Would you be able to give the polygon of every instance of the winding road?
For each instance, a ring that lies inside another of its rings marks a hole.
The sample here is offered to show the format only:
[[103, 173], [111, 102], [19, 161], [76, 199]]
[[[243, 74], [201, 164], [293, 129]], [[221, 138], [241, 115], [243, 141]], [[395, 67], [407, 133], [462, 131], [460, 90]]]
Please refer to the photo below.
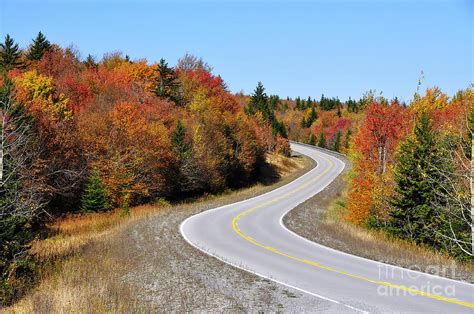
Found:
[[341, 173], [346, 164], [338, 158], [315, 148], [292, 142], [292, 149], [317, 161], [317, 166], [302, 176], [286, 185], [262, 195], [236, 203], [209, 210], [186, 219], [181, 225], [181, 232], [186, 241], [198, 249], [227, 263], [260, 276], [309, 294], [333, 304], [332, 311], [365, 312], [405, 312], [474, 313], [474, 285], [385, 264], [345, 253], [317, 244], [299, 236], [286, 228], [282, 222], [283, 217], [292, 209], [321, 191], [327, 186]]

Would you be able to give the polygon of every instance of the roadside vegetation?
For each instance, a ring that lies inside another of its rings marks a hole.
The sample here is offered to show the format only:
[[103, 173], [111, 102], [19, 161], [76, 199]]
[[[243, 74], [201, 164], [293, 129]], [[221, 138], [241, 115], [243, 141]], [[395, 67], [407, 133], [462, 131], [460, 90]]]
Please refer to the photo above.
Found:
[[467, 260], [456, 258], [446, 252], [434, 250], [428, 245], [424, 244], [419, 244], [395, 237], [381, 229], [375, 228], [368, 228], [362, 225], [357, 225], [347, 221], [349, 185], [345, 183], [341, 187], [341, 191], [335, 199], [331, 201], [326, 210], [320, 218], [321, 223], [325, 225], [327, 229], [332, 231], [327, 234], [333, 234], [334, 238], [341, 243], [329, 245], [349, 253], [386, 263], [433, 274], [440, 276], [474, 283], [474, 264]]
[[389, 100], [374, 91], [369, 91], [358, 101], [350, 99], [344, 102], [322, 95], [319, 100], [301, 98], [281, 100], [277, 98], [275, 116], [285, 124], [289, 139], [300, 141], [346, 154], [353, 165], [346, 203], [346, 213], [341, 219], [350, 223], [383, 234], [392, 239], [399, 239], [411, 244], [429, 248], [434, 252], [450, 255], [458, 260], [472, 263], [474, 251], [473, 226], [474, 213], [471, 207], [472, 183], [472, 138], [474, 115], [474, 93], [471, 87], [459, 91], [453, 97], [449, 97], [438, 88], [428, 88], [424, 95], [417, 89], [410, 103], [401, 103], [397, 98]]
[[[79, 252], [84, 247], [124, 224], [186, 199], [193, 199], [251, 185], [261, 177], [278, 178], [277, 172], [265, 162], [291, 155], [288, 138], [346, 154], [353, 165], [347, 195], [340, 203], [341, 214], [337, 216], [347, 230], [427, 256], [425, 250], [464, 263], [472, 263], [474, 253], [472, 195], [472, 135], [474, 116], [474, 91], [468, 87], [450, 98], [435, 86], [422, 93], [417, 89], [410, 103], [401, 103], [397, 98], [389, 100], [374, 91], [368, 91], [361, 99], [341, 101], [336, 97], [283, 98], [266, 94], [262, 83], [258, 83], [252, 95], [232, 94], [221, 77], [202, 59], [186, 53], [173, 67], [163, 59], [151, 65], [146, 59], [134, 60], [119, 53], [106, 54], [99, 60], [89, 55], [83, 59], [75, 47], [63, 48], [51, 42], [40, 32], [27, 48], [21, 49], [8, 34], [0, 48], [0, 304], [10, 304], [19, 298], [43, 276], [47, 276], [45, 264], [53, 264]], [[280, 163], [292, 163], [285, 158]]]
[[[244, 104], [235, 96], [230, 93], [221, 77], [212, 73], [212, 68], [201, 59], [187, 54], [172, 68], [164, 59], [152, 64], [143, 59], [133, 60], [118, 53], [106, 54], [100, 61], [89, 55], [83, 59], [74, 47], [63, 48], [50, 42], [40, 32], [30, 46], [22, 50], [8, 34], [0, 48], [0, 304], [7, 304], [19, 297], [34, 280], [37, 266], [29, 253], [34, 240], [47, 236], [45, 227], [66, 214], [75, 213], [111, 212], [109, 217], [112, 223], [117, 220], [118, 212], [128, 216], [132, 207], [144, 204], [152, 204], [164, 199], [172, 202], [211, 193], [220, 193], [226, 189], [243, 187], [255, 182], [264, 166], [266, 153], [289, 155], [289, 146], [285, 130], [268, 109], [267, 97], [262, 86], [258, 87], [249, 101]], [[97, 228], [101, 226], [99, 216], [90, 215], [91, 219], [98, 219]], [[68, 250], [68, 244], [51, 250]], [[34, 254], [45, 254], [37, 246]]]
[[[311, 168], [312, 164], [309, 159], [298, 157], [289, 158], [269, 153], [264, 172], [252, 186], [236, 190], [227, 190], [218, 194], [211, 194], [175, 203], [160, 200], [155, 204], [132, 207], [126, 216], [120, 208], [106, 212], [69, 215], [46, 225], [52, 236], [33, 242], [30, 252], [39, 267], [39, 283], [26, 296], [12, 306], [5, 309], [6, 313], [57, 312], [111, 312], [217, 310], [250, 310], [260, 307], [264, 309], [277, 308], [278, 303], [286, 303], [273, 297], [286, 299], [281, 289], [265, 282], [260, 282], [261, 287], [252, 292], [257, 299], [252, 302], [231, 288], [218, 288], [214, 277], [204, 272], [210, 268], [228, 285], [245, 285], [242, 291], [249, 291], [255, 284], [255, 276], [236, 269], [199, 252], [185, 242], [179, 234], [179, 225], [186, 217], [201, 211], [261, 194], [288, 182]], [[206, 286], [200, 281], [207, 277]]]
[[444, 252], [435, 251], [428, 246], [414, 243], [388, 235], [384, 230], [369, 228], [363, 225], [356, 225], [346, 219], [348, 211], [347, 206], [348, 194], [350, 189], [349, 178], [352, 174], [349, 167], [342, 174], [322, 192], [297, 207], [284, 217], [284, 223], [287, 227], [300, 235], [313, 241], [340, 251], [378, 261], [440, 276], [474, 283], [474, 264], [468, 261], [460, 260]]

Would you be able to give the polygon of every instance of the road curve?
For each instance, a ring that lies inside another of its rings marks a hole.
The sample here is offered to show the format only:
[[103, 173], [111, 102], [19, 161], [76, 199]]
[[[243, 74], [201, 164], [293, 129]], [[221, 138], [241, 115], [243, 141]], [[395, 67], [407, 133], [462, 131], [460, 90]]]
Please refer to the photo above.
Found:
[[213, 209], [190, 217], [181, 224], [181, 233], [187, 242], [204, 252], [234, 266], [325, 300], [334, 303], [332, 310], [355, 312], [405, 312], [474, 313], [474, 285], [385, 264], [348, 254], [317, 244], [299, 236], [287, 229], [282, 222], [283, 216], [298, 205], [324, 189], [341, 173], [345, 166], [343, 161], [318, 149], [299, 144], [291, 143], [292, 149], [317, 161], [317, 166], [304, 175], [286, 185], [267, 193], [247, 200]]

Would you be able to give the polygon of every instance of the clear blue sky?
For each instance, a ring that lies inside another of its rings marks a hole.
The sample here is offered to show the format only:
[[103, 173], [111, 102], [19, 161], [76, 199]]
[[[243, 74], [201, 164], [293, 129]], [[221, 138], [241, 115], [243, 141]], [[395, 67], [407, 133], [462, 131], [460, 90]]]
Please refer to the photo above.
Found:
[[421, 69], [426, 73], [422, 88], [437, 85], [450, 95], [473, 82], [474, 60], [473, 0], [457, 1], [260, 1], [101, 1], [42, 1], [0, 0], [0, 35], [9, 34], [25, 48], [40, 29], [51, 41], [67, 47], [72, 42], [85, 57], [88, 53], [100, 58], [105, 52], [120, 51], [134, 59], [146, 57], [151, 63], [165, 57], [173, 66], [179, 57], [188, 52], [202, 57], [214, 67], [214, 73], [222, 75], [232, 91], [251, 92], [258, 81], [262, 81], [269, 93], [283, 96], [337, 96], [344, 100], [351, 96], [358, 99], [367, 89], [381, 90], [386, 97], [397, 96], [408, 101], [416, 88]]

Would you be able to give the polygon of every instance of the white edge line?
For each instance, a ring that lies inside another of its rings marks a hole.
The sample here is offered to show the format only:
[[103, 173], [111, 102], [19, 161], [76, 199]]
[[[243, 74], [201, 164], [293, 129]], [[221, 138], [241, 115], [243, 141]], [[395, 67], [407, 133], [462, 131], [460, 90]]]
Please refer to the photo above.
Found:
[[[226, 260], [202, 248], [195, 244], [185, 235], [184, 230], [184, 225], [191, 219], [200, 215], [204, 215], [209, 213], [246, 202], [254, 198], [258, 198], [277, 191], [286, 187], [286, 183], [285, 185], [278, 187], [278, 188], [257, 196], [237, 202], [225, 205], [207, 210], [203, 212], [198, 213], [187, 218], [180, 224], [180, 232], [183, 237], [187, 243], [204, 253], [225, 263], [234, 267], [253, 274], [266, 279], [291, 288], [318, 298], [341, 305], [361, 313], [370, 313], [363, 310], [349, 305], [344, 303], [309, 291], [275, 279], [268, 276], [240, 266], [232, 262]], [[308, 175], [320, 167], [319, 162], [315, 167], [306, 173], [290, 182], [293, 183], [300, 180], [304, 177]]]
[[184, 220], [180, 225], [180, 232], [187, 243], [188, 243], [195, 248], [206, 254], [223, 262], [229, 265], [239, 269], [253, 274], [263, 278], [277, 283], [291, 288], [318, 298], [341, 305], [362, 313], [370, 313], [363, 310], [346, 304], [341, 302], [306, 290], [292, 285], [278, 280], [238, 265], [228, 261], [196, 245], [189, 240], [185, 234], [183, 228], [184, 224], [190, 219], [200, 214], [196, 214]]
[[[220, 210], [228, 207], [237, 205], [252, 199], [261, 197], [279, 190], [285, 187], [286, 184], [275, 189], [260, 195], [233, 203], [210, 209], [191, 216], [184, 220], [180, 225], [180, 232], [187, 243], [206, 254], [234, 267], [243, 270], [261, 277], [297, 290], [310, 295], [338, 304], [342, 305], [360, 312], [369, 313], [365, 311], [340, 302], [311, 292], [269, 277], [251, 270], [247, 269], [225, 260], [220, 257], [201, 248], [190, 241], [184, 233], [183, 227], [186, 222], [196, 216], [207, 214], [216, 210]], [[420, 274], [438, 279], [442, 279], [470, 286], [474, 286], [474, 285], [466, 282], [452, 279], [431, 274], [419, 271], [412, 270], [398, 266], [385, 263], [359, 256], [348, 253], [331, 248], [312, 241], [297, 234], [286, 227], [283, 223], [283, 219], [293, 208], [291, 208], [280, 217], [280, 225], [288, 232], [299, 238], [316, 246], [341, 254], [349, 256], [366, 261], [414, 273]], [[343, 165], [343, 166], [338, 175], [343, 171], [346, 165], [343, 161], [336, 157], [323, 152], [319, 150], [315, 146], [314, 150], [325, 155], [335, 159]], [[289, 183], [293, 183], [308, 175], [313, 172], [319, 167], [319, 162], [315, 167], [306, 173], [292, 181]], [[326, 188], [331, 182], [311, 197], [310, 198], [317, 194]], [[296, 142], [291, 144], [304, 146]], [[309, 198], [299, 203], [297, 206], [309, 199]], [[308, 157], [315, 160], [307, 155], [306, 155]]]
[[[419, 274], [438, 279], [441, 279], [456, 282], [454, 283], [462, 284], [470, 286], [474, 286], [473, 284], [467, 282], [440, 276], [427, 273], [421, 271], [413, 270], [399, 266], [385, 263], [356, 255], [335, 249], [312, 241], [300, 235], [289, 229], [284, 225], [283, 220], [286, 215], [295, 208], [291, 208], [283, 214], [280, 218], [280, 225], [286, 230], [297, 237], [318, 247], [327, 249], [331, 251], [349, 256], [366, 261], [398, 269], [405, 271]], [[345, 167], [345, 163], [338, 158], [330, 155], [320, 151], [319, 152], [328, 156], [334, 158], [344, 166], [340, 171], [338, 175], [343, 171]], [[331, 182], [322, 188], [320, 192], [326, 188]], [[309, 199], [307, 199], [297, 205], [297, 206], [303, 203]], [[318, 191], [315, 195], [319, 193]]]

